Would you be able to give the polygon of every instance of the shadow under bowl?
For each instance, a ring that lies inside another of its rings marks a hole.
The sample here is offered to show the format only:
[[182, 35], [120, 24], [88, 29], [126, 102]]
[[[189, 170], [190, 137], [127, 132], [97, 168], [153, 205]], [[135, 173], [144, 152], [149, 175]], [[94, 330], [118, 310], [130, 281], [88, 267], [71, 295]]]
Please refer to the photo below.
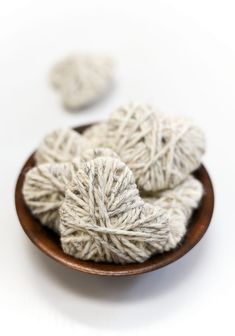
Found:
[[[214, 193], [212, 183], [206, 168], [202, 165], [193, 175], [203, 184], [204, 190], [204, 195], [201, 201], [199, 208], [195, 210], [188, 226], [187, 232], [183, 240], [179, 246], [173, 250], [153, 256], [145, 262], [141, 263], [128, 264], [124, 265], [119, 265], [107, 263], [101, 263], [90, 261], [85, 261], [77, 259], [64, 253], [61, 247], [59, 236], [49, 229], [41, 224], [31, 213], [24, 201], [22, 191], [25, 175], [30, 168], [35, 167], [34, 152], [28, 159], [21, 170], [17, 182], [15, 192], [15, 202], [17, 214], [22, 227], [29, 239], [44, 253], [55, 260], [70, 268], [87, 273], [99, 275], [118, 276], [139, 274], [156, 270], [173, 262], [184, 256], [188, 252], [198, 243], [205, 233], [210, 223], [212, 217], [214, 205]], [[91, 125], [76, 127], [75, 130], [81, 133]]]

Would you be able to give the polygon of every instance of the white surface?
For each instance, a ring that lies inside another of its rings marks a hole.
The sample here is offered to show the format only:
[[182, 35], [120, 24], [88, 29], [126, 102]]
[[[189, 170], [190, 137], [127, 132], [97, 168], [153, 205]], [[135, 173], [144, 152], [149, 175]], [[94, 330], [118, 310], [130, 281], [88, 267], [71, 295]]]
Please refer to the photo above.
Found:
[[[1, 155], [0, 194], [0, 222], [1, 292], [0, 297], [1, 335], [7, 335], [11, 332], [38, 335], [46, 334], [65, 335], [190, 335], [223, 333], [231, 335], [234, 331], [233, 315], [235, 294], [234, 251], [235, 217], [234, 211], [235, 187], [234, 179], [235, 165], [234, 153], [235, 135], [235, 86], [234, 1], [136, 1], [78, 1], [2, 1], [0, 3], [0, 133]], [[38, 251], [29, 241], [20, 227], [14, 209], [13, 193], [17, 174], [25, 159], [36, 146], [43, 135], [57, 126], [72, 126], [104, 118], [117, 106], [130, 100], [147, 101], [155, 104], [165, 112], [192, 116], [205, 130], [208, 142], [208, 152], [204, 160], [214, 181], [216, 193], [216, 208], [211, 226], [204, 239], [186, 256], [179, 261], [161, 270], [138, 277], [110, 279], [91, 276], [71, 271], [57, 264]], [[48, 85], [47, 76], [50, 66], [61, 57], [76, 50], [106, 52], [116, 57], [118, 64], [116, 75], [116, 87], [108, 98], [96, 106], [77, 114], [68, 113], [61, 107], [58, 96]]]

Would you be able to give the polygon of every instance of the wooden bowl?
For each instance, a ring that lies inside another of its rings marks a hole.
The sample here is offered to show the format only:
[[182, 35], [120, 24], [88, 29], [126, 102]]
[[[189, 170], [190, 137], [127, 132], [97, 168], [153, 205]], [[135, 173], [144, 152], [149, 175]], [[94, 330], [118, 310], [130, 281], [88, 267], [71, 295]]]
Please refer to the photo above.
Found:
[[[35, 165], [34, 154], [32, 154], [25, 163], [18, 178], [15, 191], [15, 202], [17, 214], [22, 227], [29, 238], [40, 250], [55, 260], [70, 268], [87, 273], [101, 275], [110, 275], [114, 276], [133, 275], [139, 274], [155, 270], [167, 265], [175, 261], [183, 256], [189, 251], [198, 243], [205, 233], [210, 223], [212, 217], [214, 204], [214, 195], [212, 183], [206, 169], [203, 165], [195, 172], [195, 177], [202, 182], [205, 192], [199, 208], [194, 213], [188, 227], [187, 233], [181, 244], [175, 249], [165, 253], [156, 255], [152, 257], [148, 260], [142, 263], [129, 264], [125, 265], [119, 265], [104, 263], [99, 263], [91, 261], [83, 261], [65, 254], [61, 248], [59, 236], [41, 224], [30, 212], [24, 201], [22, 193], [22, 188], [26, 172]], [[82, 132], [91, 125], [88, 125], [76, 128], [77, 131]]]

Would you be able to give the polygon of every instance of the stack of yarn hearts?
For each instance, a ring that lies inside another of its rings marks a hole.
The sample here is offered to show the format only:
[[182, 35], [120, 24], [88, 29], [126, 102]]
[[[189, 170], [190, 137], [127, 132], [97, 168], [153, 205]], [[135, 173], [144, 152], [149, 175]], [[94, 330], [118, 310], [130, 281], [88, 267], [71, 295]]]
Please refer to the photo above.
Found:
[[205, 151], [205, 141], [203, 132], [190, 120], [180, 117], [170, 117], [156, 111], [151, 106], [133, 104], [121, 107], [112, 113], [107, 122], [89, 127], [82, 135], [70, 129], [58, 129], [44, 137], [36, 152], [35, 157], [36, 166], [26, 173], [23, 189], [24, 199], [31, 212], [40, 222], [60, 235], [61, 245], [64, 252], [79, 259], [124, 264], [144, 261], [153, 255], [174, 249], [180, 244], [186, 232], [193, 210], [197, 208], [203, 195], [203, 186], [191, 174], [201, 166], [201, 158]]

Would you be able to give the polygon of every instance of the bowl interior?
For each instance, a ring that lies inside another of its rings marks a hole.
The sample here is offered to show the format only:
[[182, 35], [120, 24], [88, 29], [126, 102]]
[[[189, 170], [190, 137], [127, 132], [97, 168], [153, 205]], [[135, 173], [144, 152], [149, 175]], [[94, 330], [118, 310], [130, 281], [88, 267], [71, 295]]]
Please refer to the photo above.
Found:
[[[213, 212], [214, 202], [214, 195], [212, 183], [206, 169], [203, 165], [194, 173], [195, 177], [202, 182], [205, 192], [199, 207], [194, 213], [190, 221], [186, 235], [180, 245], [175, 249], [165, 253], [156, 255], [152, 257], [148, 260], [142, 263], [129, 264], [125, 265], [119, 265], [104, 263], [99, 263], [91, 261], [83, 261], [65, 254], [61, 248], [59, 236], [46, 227], [41, 225], [39, 221], [31, 214], [23, 199], [22, 190], [25, 175], [27, 171], [35, 165], [34, 158], [34, 154], [32, 154], [25, 163], [19, 175], [16, 186], [15, 193], [15, 201], [17, 214], [22, 227], [29, 238], [39, 249], [52, 258], [68, 267], [84, 272], [92, 274], [105, 275], [114, 275], [114, 276], [139, 274], [155, 270], [175, 261], [184, 255], [198, 243], [205, 233], [210, 223]], [[76, 128], [77, 131], [81, 133], [91, 125], [88, 125]]]

